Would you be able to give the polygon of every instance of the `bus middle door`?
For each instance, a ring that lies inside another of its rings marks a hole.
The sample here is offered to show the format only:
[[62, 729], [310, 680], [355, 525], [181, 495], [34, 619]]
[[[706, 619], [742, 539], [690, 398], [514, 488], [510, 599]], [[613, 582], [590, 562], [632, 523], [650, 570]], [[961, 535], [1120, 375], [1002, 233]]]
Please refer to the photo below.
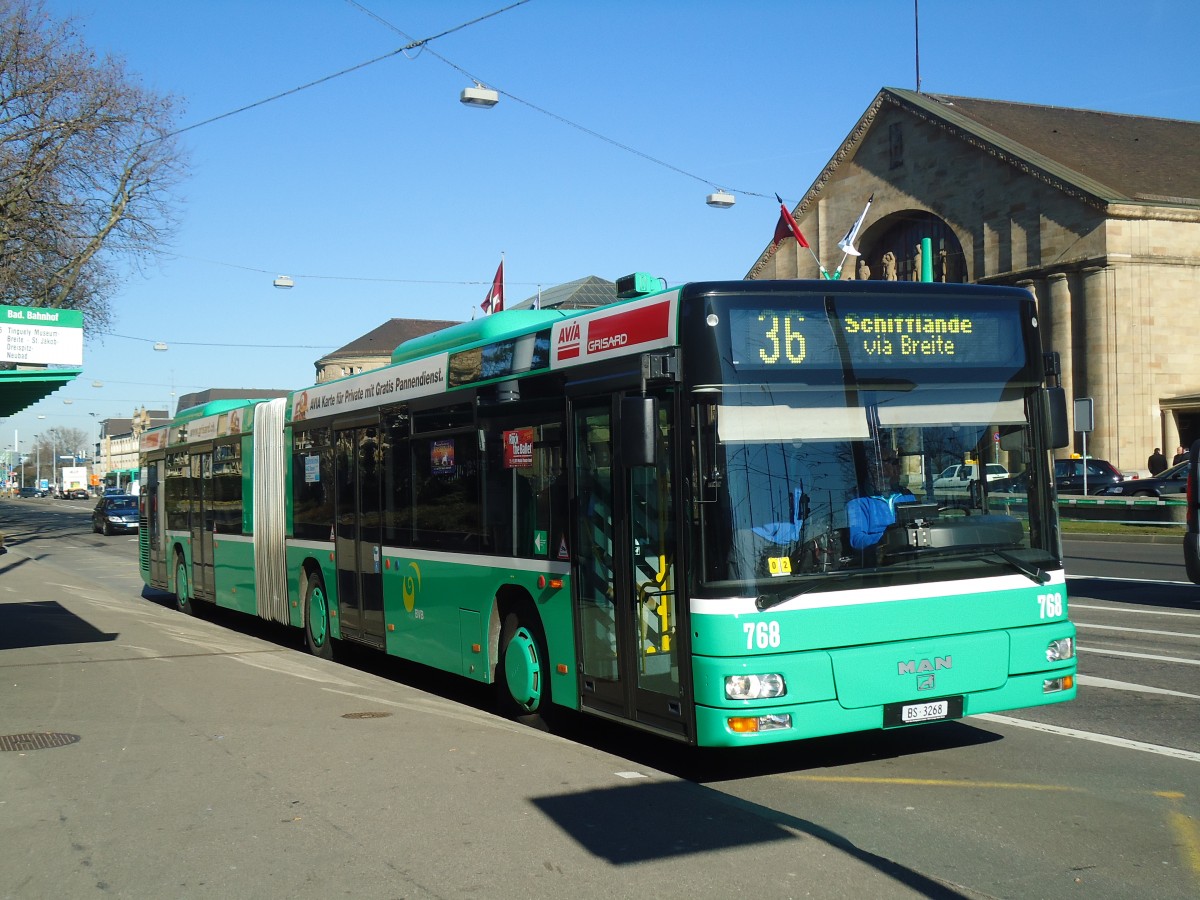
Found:
[[335, 548], [337, 572], [337, 590], [341, 637], [380, 647], [384, 647], [385, 637], [382, 595], [380, 469], [382, 462], [378, 427], [372, 425], [338, 430], [335, 436]]

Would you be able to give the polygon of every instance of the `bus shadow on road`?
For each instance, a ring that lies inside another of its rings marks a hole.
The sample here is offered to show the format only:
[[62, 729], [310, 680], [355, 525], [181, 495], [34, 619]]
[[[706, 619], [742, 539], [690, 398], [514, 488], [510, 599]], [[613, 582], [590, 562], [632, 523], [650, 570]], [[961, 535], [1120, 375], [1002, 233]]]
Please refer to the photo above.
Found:
[[666, 859], [759, 846], [774, 846], [787, 853], [780, 842], [817, 839], [925, 897], [954, 898], [965, 896], [914, 870], [855, 845], [843, 835], [807, 820], [685, 781], [655, 781], [531, 798], [530, 802], [589, 853], [614, 865], [634, 865]]
[[83, 643], [110, 642], [118, 637], [118, 633], [104, 633], [54, 601], [0, 603], [0, 650]]

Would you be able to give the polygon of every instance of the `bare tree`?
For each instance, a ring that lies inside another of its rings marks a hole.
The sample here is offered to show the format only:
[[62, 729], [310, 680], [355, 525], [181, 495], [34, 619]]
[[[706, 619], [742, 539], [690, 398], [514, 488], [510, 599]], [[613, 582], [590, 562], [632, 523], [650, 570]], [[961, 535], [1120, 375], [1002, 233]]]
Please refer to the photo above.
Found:
[[49, 478], [51, 472], [65, 465], [72, 465], [71, 461], [62, 459], [62, 457], [83, 457], [90, 460], [93, 450], [93, 439], [89, 438], [88, 432], [77, 428], [54, 426], [35, 436], [31, 446], [23, 454], [24, 483], [31, 486], [36, 479], [43, 476]]
[[151, 93], [126, 72], [123, 61], [109, 56], [99, 57], [85, 46], [70, 20], [55, 22], [46, 13], [40, 0], [0, 0], [0, 304], [82, 310], [87, 327], [102, 328], [110, 320], [110, 298], [125, 265], [139, 266], [154, 256], [173, 233], [175, 220], [172, 190], [182, 177], [185, 162], [170, 135], [174, 127], [175, 99]]

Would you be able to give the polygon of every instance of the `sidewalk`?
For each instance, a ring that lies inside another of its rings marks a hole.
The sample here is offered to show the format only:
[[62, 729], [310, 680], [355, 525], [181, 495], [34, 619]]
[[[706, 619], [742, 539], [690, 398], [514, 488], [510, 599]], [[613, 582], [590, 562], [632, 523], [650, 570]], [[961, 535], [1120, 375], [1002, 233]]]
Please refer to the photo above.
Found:
[[353, 668], [332, 664], [138, 597], [105, 590], [72, 571], [37, 561], [16, 545], [0, 561], [0, 836], [0, 898], [75, 897], [99, 892], [121, 897], [358, 898], [722, 898], [962, 896], [808, 822]]

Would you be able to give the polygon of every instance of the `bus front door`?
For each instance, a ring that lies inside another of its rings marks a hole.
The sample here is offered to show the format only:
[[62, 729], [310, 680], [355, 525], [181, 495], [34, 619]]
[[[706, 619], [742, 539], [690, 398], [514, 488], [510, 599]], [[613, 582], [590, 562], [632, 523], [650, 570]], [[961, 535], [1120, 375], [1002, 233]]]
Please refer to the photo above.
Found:
[[380, 451], [377, 426], [346, 428], [335, 433], [335, 542], [338, 606], [341, 637], [380, 647], [385, 644], [381, 566]]
[[674, 424], [669, 397], [660, 398], [656, 434], [658, 450], [656, 465], [624, 467], [619, 457], [621, 423], [618, 396], [576, 405], [572, 416], [576, 508], [573, 561], [581, 703], [584, 708], [690, 738], [692, 727], [683, 700], [687, 686], [681, 679], [681, 660], [685, 659], [686, 628], [679, 626], [676, 598], [675, 481], [670, 437]]

